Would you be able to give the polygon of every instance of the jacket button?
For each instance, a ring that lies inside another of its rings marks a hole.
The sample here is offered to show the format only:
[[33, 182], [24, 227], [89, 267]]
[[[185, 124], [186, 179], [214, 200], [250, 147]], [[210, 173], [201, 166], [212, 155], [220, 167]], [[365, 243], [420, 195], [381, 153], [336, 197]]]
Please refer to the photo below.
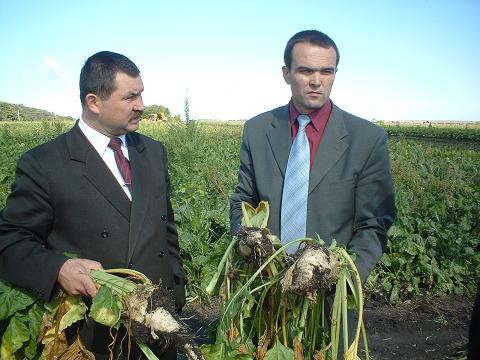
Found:
[[128, 268], [131, 269], [133, 268], [133, 265], [131, 261], [128, 265]]
[[103, 230], [101, 234], [102, 239], [103, 238], [105, 238], [109, 237], [109, 233], [105, 230]]
[[160, 251], [158, 255], [160, 258], [163, 258], [165, 254], [164, 253], [163, 251]]
[[161, 218], [162, 221], [165, 221], [167, 219], [166, 215], [162, 215]]

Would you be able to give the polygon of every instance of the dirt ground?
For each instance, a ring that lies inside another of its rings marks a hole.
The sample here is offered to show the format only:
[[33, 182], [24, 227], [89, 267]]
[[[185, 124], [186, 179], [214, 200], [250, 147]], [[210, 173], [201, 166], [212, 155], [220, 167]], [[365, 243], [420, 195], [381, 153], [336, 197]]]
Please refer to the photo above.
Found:
[[385, 360], [394, 359], [399, 360], [408, 359], [423, 360], [458, 359], [463, 354], [458, 350], [464, 349], [468, 338], [469, 321], [471, 314], [474, 299], [461, 296], [447, 296], [436, 298], [426, 298], [421, 300], [406, 302], [394, 307], [371, 300], [368, 301], [365, 310], [365, 324], [372, 358], [376, 360]]
[[[395, 306], [391, 306], [378, 297], [372, 297], [367, 300], [364, 311], [365, 324], [369, 346], [370, 358], [374, 360], [446, 360], [461, 359], [468, 336], [469, 321], [474, 299], [462, 296], [447, 296], [435, 298], [425, 298], [418, 300], [405, 302]], [[218, 306], [205, 307], [196, 302], [187, 305], [183, 316], [195, 335], [198, 343], [204, 343], [209, 341], [206, 331], [207, 326], [218, 317]], [[363, 360], [365, 355], [360, 354]], [[180, 355], [178, 359], [184, 359]]]

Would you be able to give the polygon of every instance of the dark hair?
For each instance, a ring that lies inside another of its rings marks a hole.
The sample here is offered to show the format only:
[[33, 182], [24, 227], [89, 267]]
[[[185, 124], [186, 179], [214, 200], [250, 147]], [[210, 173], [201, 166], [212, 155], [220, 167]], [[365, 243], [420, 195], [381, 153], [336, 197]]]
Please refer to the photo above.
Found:
[[115, 78], [117, 73], [121, 72], [133, 77], [139, 76], [140, 72], [137, 66], [129, 59], [125, 56], [117, 53], [106, 51], [102, 51], [90, 56], [86, 61], [81, 70], [79, 84], [81, 105], [85, 105], [85, 98], [88, 93], [92, 93], [97, 95], [103, 100], [108, 99], [115, 89]]
[[290, 69], [292, 60], [292, 50], [295, 44], [305, 42], [325, 48], [333, 47], [336, 53], [336, 65], [337, 67], [340, 59], [339, 51], [334, 41], [330, 37], [323, 33], [319, 31], [315, 30], [306, 30], [297, 33], [292, 37], [288, 40], [284, 53], [284, 61], [286, 66]]

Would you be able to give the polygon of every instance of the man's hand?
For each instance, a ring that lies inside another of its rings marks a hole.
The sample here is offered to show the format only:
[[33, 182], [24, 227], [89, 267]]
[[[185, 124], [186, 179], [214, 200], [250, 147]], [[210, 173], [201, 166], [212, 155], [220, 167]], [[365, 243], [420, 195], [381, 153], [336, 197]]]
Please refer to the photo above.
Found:
[[102, 265], [99, 262], [87, 259], [69, 259], [61, 266], [58, 276], [57, 281], [65, 292], [70, 295], [77, 295], [93, 297], [97, 294], [97, 289], [89, 274], [91, 270], [95, 269], [99, 270], [103, 269]]

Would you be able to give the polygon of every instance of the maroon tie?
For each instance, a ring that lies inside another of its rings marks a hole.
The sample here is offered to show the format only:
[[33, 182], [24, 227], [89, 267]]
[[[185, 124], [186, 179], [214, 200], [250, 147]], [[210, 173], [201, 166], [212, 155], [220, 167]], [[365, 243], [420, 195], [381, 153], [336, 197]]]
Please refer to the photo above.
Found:
[[131, 191], [131, 170], [129, 160], [125, 158], [124, 154], [121, 150], [122, 140], [119, 138], [111, 138], [110, 142], [108, 146], [114, 151], [115, 160], [121, 174], [129, 190]]

